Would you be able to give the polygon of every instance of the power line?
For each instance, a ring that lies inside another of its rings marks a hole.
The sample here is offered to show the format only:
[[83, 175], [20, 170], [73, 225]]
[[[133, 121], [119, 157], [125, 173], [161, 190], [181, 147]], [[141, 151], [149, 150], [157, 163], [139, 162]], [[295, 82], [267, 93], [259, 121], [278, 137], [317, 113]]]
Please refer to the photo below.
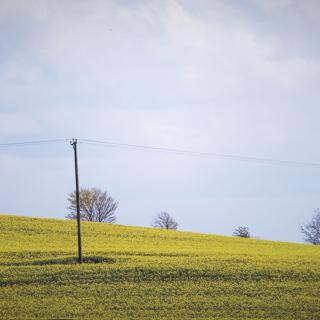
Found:
[[[304, 162], [287, 160], [283, 160], [267, 158], [262, 158], [247, 156], [243, 156], [228, 154], [223, 154], [208, 152], [202, 152], [189, 150], [169, 148], [157, 146], [131, 144], [119, 143], [103, 140], [85, 139], [78, 139], [78, 143], [82, 143], [86, 144], [106, 146], [109, 147], [124, 148], [144, 151], [148, 151], [181, 155], [185, 156], [204, 157], [226, 160], [247, 162], [263, 164], [276, 165], [288, 166], [313, 168], [320, 169], [320, 163]], [[19, 147], [35, 145], [41, 145], [58, 143], [65, 142], [70, 142], [70, 139], [63, 139], [40, 140], [30, 141], [16, 142], [8, 143], [4, 143], [0, 144], [0, 148], [13, 147]]]
[[4, 143], [0, 144], [0, 148], [13, 147], [25, 146], [36, 145], [52, 144], [55, 143], [66, 142], [70, 140], [71, 139], [52, 139], [50, 140], [45, 140], [27, 141], [20, 142]]
[[207, 152], [202, 152], [187, 150], [168, 148], [157, 146], [151, 146], [131, 144], [118, 143], [102, 140], [82, 139], [78, 139], [80, 143], [100, 145], [104, 145], [110, 147], [116, 147], [133, 149], [138, 150], [151, 151], [181, 155], [190, 156], [204, 157], [208, 157], [226, 160], [238, 161], [249, 162], [253, 162], [263, 164], [279, 165], [300, 167], [319, 168], [320, 170], [320, 163], [302, 162], [296, 161], [284, 160], [265, 158], [260, 158], [247, 156], [243, 156], [227, 154], [222, 154]]

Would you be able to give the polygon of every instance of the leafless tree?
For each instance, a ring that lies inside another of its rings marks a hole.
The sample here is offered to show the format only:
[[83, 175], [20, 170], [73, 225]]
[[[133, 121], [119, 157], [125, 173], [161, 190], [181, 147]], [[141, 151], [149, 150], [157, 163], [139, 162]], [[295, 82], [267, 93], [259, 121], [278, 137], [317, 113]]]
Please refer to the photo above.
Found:
[[304, 237], [304, 240], [309, 243], [316, 245], [320, 245], [320, 209], [316, 209], [312, 218], [310, 222], [304, 225], [300, 226], [300, 230]]
[[233, 235], [236, 236], [245, 238], [249, 238], [251, 237], [250, 234], [249, 229], [248, 227], [240, 226], [238, 227], [234, 230]]
[[[112, 198], [112, 197], [108, 195], [106, 191], [104, 192], [99, 189], [95, 188], [83, 188], [79, 190], [80, 210], [80, 214], [81, 220], [85, 221], [102, 222], [113, 223], [116, 221], [115, 212], [119, 203]], [[68, 219], [76, 219], [77, 217], [76, 194], [75, 190], [69, 194], [68, 200], [69, 204], [68, 208], [70, 212], [66, 217]]]
[[158, 228], [176, 230], [178, 227], [178, 223], [172, 218], [168, 212], [162, 211], [156, 216], [152, 225], [154, 227]]

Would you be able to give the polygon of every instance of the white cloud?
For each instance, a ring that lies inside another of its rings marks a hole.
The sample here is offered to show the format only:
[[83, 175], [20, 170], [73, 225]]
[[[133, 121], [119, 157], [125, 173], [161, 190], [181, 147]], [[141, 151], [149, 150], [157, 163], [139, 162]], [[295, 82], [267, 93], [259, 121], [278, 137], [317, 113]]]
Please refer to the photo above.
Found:
[[294, 1], [290, 0], [248, 0], [251, 2], [259, 8], [269, 13], [270, 13], [275, 10], [281, 10], [286, 9], [292, 5]]
[[5, 137], [8, 139], [20, 137], [32, 136], [41, 132], [41, 127], [39, 123], [34, 119], [32, 115], [27, 116], [25, 115], [14, 113], [0, 113], [0, 134], [3, 138]]
[[301, 1], [297, 1], [297, 7], [301, 10], [302, 14], [308, 16], [306, 17], [310, 18], [316, 22], [318, 22], [320, 17], [320, 2], [317, 0], [299, 0]]
[[[319, 60], [311, 61], [302, 56], [294, 57], [289, 51], [284, 53], [280, 38], [263, 36], [248, 23], [244, 15], [239, 14], [235, 20], [235, 8], [230, 5], [219, 5], [217, 10], [209, 10], [209, 18], [203, 19], [202, 15], [196, 15], [185, 6], [184, 1], [170, 1], [160, 3], [141, 3], [128, 6], [115, 2], [98, 1], [76, 5], [66, 2], [36, 2], [28, 9], [34, 16], [34, 28], [41, 29], [33, 52], [41, 62], [64, 87], [77, 86], [79, 90], [90, 91], [94, 94], [95, 90], [116, 91], [121, 87], [132, 94], [148, 91], [153, 94], [173, 96], [205, 96], [209, 98], [241, 93], [254, 83], [268, 83], [280, 88], [299, 90], [310, 80], [314, 80], [319, 68]], [[41, 82], [46, 75], [42, 72], [22, 69], [20, 79], [22, 81], [31, 74]], [[289, 1], [274, 1], [258, 2], [262, 5], [273, 7], [281, 7], [289, 6]], [[206, 6], [218, 6], [210, 3]], [[38, 16], [45, 17], [39, 20]], [[278, 54], [281, 50], [282, 56]]]

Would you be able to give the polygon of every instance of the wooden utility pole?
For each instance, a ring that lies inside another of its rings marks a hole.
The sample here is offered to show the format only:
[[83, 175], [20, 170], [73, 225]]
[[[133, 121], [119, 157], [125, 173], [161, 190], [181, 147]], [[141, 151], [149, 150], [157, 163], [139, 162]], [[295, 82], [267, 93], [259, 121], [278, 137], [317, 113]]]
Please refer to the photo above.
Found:
[[82, 252], [81, 232], [81, 222], [80, 211], [79, 186], [78, 169], [77, 150], [77, 139], [73, 138], [70, 142], [70, 143], [74, 150], [75, 170], [76, 191], [76, 196], [77, 216], [77, 220], [78, 240], [78, 261], [80, 265], [83, 261]]

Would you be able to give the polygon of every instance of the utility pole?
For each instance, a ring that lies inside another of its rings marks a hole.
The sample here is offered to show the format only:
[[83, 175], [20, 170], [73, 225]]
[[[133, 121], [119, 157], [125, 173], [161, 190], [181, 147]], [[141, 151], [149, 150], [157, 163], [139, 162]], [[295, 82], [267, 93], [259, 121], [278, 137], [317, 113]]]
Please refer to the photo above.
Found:
[[81, 224], [80, 209], [79, 188], [78, 169], [77, 150], [77, 139], [73, 138], [70, 142], [70, 144], [73, 148], [74, 150], [75, 170], [76, 192], [76, 196], [77, 216], [77, 220], [78, 240], [78, 261], [80, 265], [83, 261], [82, 252], [81, 233]]

